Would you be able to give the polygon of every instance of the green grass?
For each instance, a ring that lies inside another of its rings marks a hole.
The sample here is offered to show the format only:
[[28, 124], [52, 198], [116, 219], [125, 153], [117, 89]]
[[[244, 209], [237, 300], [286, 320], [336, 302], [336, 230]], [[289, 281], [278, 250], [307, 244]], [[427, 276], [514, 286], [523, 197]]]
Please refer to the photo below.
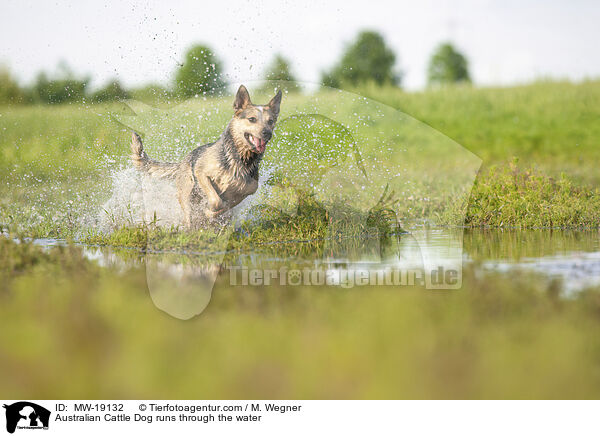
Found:
[[[262, 212], [260, 221], [242, 223], [241, 230], [233, 234], [212, 229], [190, 231], [180, 228], [165, 228], [147, 224], [121, 227], [110, 233], [90, 233], [81, 241], [92, 244], [134, 247], [153, 250], [183, 249], [200, 250], [213, 250], [217, 247], [226, 247], [230, 250], [260, 250], [263, 245], [275, 242], [317, 241], [340, 235], [346, 238], [360, 238], [366, 235], [384, 238], [404, 231], [396, 221], [397, 215], [388, 208], [373, 210], [369, 216], [362, 219], [356, 211], [349, 210], [344, 214], [338, 214], [335, 220], [328, 216], [327, 209], [343, 210], [343, 205], [339, 204], [326, 208], [313, 200], [298, 209], [297, 214], [288, 215], [278, 210], [267, 210]], [[514, 162], [506, 166], [493, 166], [477, 179], [472, 191], [465, 221], [466, 226], [476, 228], [557, 229], [597, 229], [600, 224], [600, 191], [596, 188], [578, 186], [564, 174], [558, 179], [546, 176], [536, 169], [521, 170]]]
[[600, 182], [600, 175], [591, 163], [600, 160], [600, 125], [597, 121], [600, 117], [600, 81], [592, 80], [575, 84], [567, 82], [542, 82], [507, 88], [476, 88], [468, 86], [450, 87], [422, 92], [412, 93], [375, 88], [359, 89], [357, 92], [401, 110], [439, 130], [482, 158], [485, 166], [506, 163], [516, 156], [525, 168], [535, 165], [549, 176], [558, 177], [563, 172], [576, 181], [596, 185]]
[[[255, 252], [269, 250], [272, 243], [287, 244], [313, 242], [312, 250], [316, 249], [315, 245], [321, 245], [324, 239], [365, 239], [376, 238], [384, 241], [405, 231], [400, 226], [393, 211], [386, 205], [380, 204], [363, 214], [342, 204], [335, 204], [326, 208], [309, 195], [301, 196], [297, 212], [293, 215], [287, 214], [278, 209], [257, 205], [255, 213], [260, 214], [261, 219], [256, 221], [243, 221], [235, 231], [229, 227], [216, 226], [194, 230], [189, 230], [176, 226], [166, 227], [151, 223], [120, 226], [109, 232], [90, 232], [80, 239], [87, 244], [120, 247], [130, 247], [151, 251], [192, 251], [196, 252], [235, 251], [247, 251], [250, 247]], [[329, 215], [328, 210], [336, 210], [335, 217]]]
[[338, 287], [229, 287], [227, 272], [218, 278], [209, 306], [201, 316], [183, 323], [161, 312], [151, 303], [144, 268], [127, 269], [101, 268], [83, 258], [79, 249], [68, 246], [45, 253], [33, 246], [0, 238], [0, 318], [4, 327], [0, 331], [0, 391], [9, 398], [57, 398], [331, 398], [597, 398], [600, 394], [600, 338], [596, 333], [600, 327], [600, 299], [598, 290], [590, 290], [567, 299], [560, 298], [559, 285], [542, 282], [532, 275], [516, 274], [510, 277], [465, 269], [461, 291], [429, 291], [414, 287], [357, 287], [345, 290]]
[[600, 191], [596, 188], [578, 186], [570, 178], [563, 174], [556, 179], [547, 176], [536, 169], [522, 170], [514, 162], [507, 166], [499, 167], [492, 166], [483, 176], [478, 178], [473, 189], [465, 222], [468, 226], [500, 228], [505, 227], [528, 228], [574, 228], [578, 227], [597, 228], [600, 223]]
[[[410, 94], [393, 88], [382, 89], [366, 87], [357, 91], [405, 112], [423, 121], [482, 157], [484, 169], [478, 175], [467, 211], [463, 200], [468, 194], [467, 177], [453, 186], [445, 186], [447, 178], [454, 180], [461, 176], [460, 167], [449, 156], [436, 158], [439, 145], [453, 143], [424, 125], [409, 120], [382, 106], [386, 116], [375, 122], [362, 117], [380, 109], [360, 104], [352, 99], [325, 92], [310, 97], [299, 95], [286, 96], [285, 103], [291, 112], [281, 122], [282, 131], [296, 132], [282, 144], [305, 144], [301, 147], [275, 147], [264, 165], [279, 161], [291, 162], [285, 171], [305, 187], [324, 176], [323, 168], [338, 168], [360, 187], [360, 169], [353, 175], [352, 161], [345, 161], [344, 153], [361, 153], [361, 160], [383, 174], [401, 169], [412, 184], [412, 192], [401, 192], [402, 180], [395, 182], [393, 209], [401, 225], [424, 216], [431, 225], [460, 225], [464, 216], [466, 225], [476, 227], [598, 227], [600, 214], [597, 189], [598, 173], [592, 163], [600, 158], [597, 140], [600, 135], [597, 119], [600, 112], [600, 81], [578, 83], [539, 83], [514, 88], [490, 89], [455, 87]], [[81, 217], [101, 214], [101, 206], [112, 190], [110, 176], [116, 169], [128, 167], [128, 124], [147, 134], [146, 145], [154, 157], [174, 160], [198, 142], [205, 142], [217, 137], [230, 115], [228, 101], [186, 101], [166, 112], [134, 104], [135, 118], [131, 108], [121, 104], [81, 106], [76, 105], [20, 107], [4, 107], [0, 112], [0, 223], [5, 228], [34, 237], [76, 238], [90, 242], [132, 246], [143, 246], [147, 225], [120, 224], [115, 235], [102, 234], [95, 228], [81, 222]], [[287, 218], [284, 214], [260, 226], [251, 223], [256, 234], [244, 241], [248, 244], [323, 237], [326, 232], [315, 216], [294, 216], [295, 224], [281, 225]], [[361, 137], [352, 137], [349, 130], [322, 117], [293, 118], [295, 108], [309, 108], [313, 102], [325, 114], [335, 113], [341, 121], [357, 121], [363, 132]], [[386, 142], [395, 147], [414, 144], [426, 146], [426, 155], [396, 153], [389, 161], [375, 159], [379, 155], [385, 156]], [[374, 188], [363, 197], [357, 197], [355, 207], [383, 193], [386, 180], [370, 180]], [[217, 107], [213, 123], [198, 122], [198, 117]], [[170, 242], [167, 229], [150, 237]], [[320, 132], [319, 142], [315, 142], [312, 131], [306, 125]], [[511, 166], [512, 157], [519, 157], [519, 167]], [[187, 239], [200, 241], [197, 234]]]

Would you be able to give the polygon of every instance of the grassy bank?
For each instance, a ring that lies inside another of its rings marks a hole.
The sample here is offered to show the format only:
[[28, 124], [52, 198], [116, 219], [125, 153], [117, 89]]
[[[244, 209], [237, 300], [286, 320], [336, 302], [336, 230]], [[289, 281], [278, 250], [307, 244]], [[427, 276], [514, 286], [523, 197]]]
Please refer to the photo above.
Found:
[[500, 228], [504, 227], [523, 228], [598, 228], [600, 224], [600, 191], [596, 188], [578, 184], [563, 173], [556, 178], [547, 176], [536, 168], [523, 169], [519, 167], [515, 161], [507, 165], [492, 167], [481, 174], [475, 181], [465, 221], [466, 226]]
[[418, 288], [358, 287], [350, 289], [335, 287], [229, 287], [227, 274], [219, 276], [209, 306], [201, 316], [185, 323], [172, 318], [155, 308], [148, 293], [144, 269], [101, 268], [85, 260], [77, 248], [57, 248], [45, 253], [33, 246], [0, 239], [0, 319], [7, 328], [0, 329], [0, 372], [0, 391], [8, 397], [61, 398], [389, 398], [597, 398], [600, 394], [600, 377], [596, 367], [600, 357], [600, 338], [595, 333], [600, 327], [600, 302], [598, 290], [589, 290], [569, 299], [560, 299], [557, 284], [543, 285], [535, 276], [482, 274], [466, 269], [461, 291], [428, 291]]

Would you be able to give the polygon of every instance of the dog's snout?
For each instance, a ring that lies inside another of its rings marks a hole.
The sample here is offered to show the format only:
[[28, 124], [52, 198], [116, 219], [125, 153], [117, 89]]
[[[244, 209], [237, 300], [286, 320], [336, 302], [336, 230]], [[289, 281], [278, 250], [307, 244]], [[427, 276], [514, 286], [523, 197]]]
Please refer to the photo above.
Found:
[[263, 139], [267, 140], [267, 141], [271, 139], [272, 133], [271, 129], [265, 128], [262, 131], [262, 133]]

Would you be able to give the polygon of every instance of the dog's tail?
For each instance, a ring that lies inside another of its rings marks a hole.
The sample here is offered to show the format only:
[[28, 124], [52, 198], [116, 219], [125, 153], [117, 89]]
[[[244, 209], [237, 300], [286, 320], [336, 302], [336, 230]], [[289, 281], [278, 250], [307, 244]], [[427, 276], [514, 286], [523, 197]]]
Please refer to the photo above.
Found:
[[131, 152], [132, 152], [131, 156], [132, 162], [135, 168], [157, 178], [173, 179], [176, 174], [180, 166], [180, 163], [159, 162], [149, 158], [143, 148], [141, 137], [137, 133], [133, 132], [132, 135]]

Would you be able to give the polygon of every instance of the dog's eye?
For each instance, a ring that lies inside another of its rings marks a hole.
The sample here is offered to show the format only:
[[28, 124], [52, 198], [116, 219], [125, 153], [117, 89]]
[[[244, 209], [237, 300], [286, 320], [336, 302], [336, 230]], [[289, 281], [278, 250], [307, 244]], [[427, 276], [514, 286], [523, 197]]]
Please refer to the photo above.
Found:
[[258, 122], [257, 121], [257, 118], [253, 117], [250, 117], [248, 118], [249, 122], [254, 123]]
[[273, 125], [274, 124], [274, 120], [273, 119], [269, 119], [267, 123], [270, 125]]

